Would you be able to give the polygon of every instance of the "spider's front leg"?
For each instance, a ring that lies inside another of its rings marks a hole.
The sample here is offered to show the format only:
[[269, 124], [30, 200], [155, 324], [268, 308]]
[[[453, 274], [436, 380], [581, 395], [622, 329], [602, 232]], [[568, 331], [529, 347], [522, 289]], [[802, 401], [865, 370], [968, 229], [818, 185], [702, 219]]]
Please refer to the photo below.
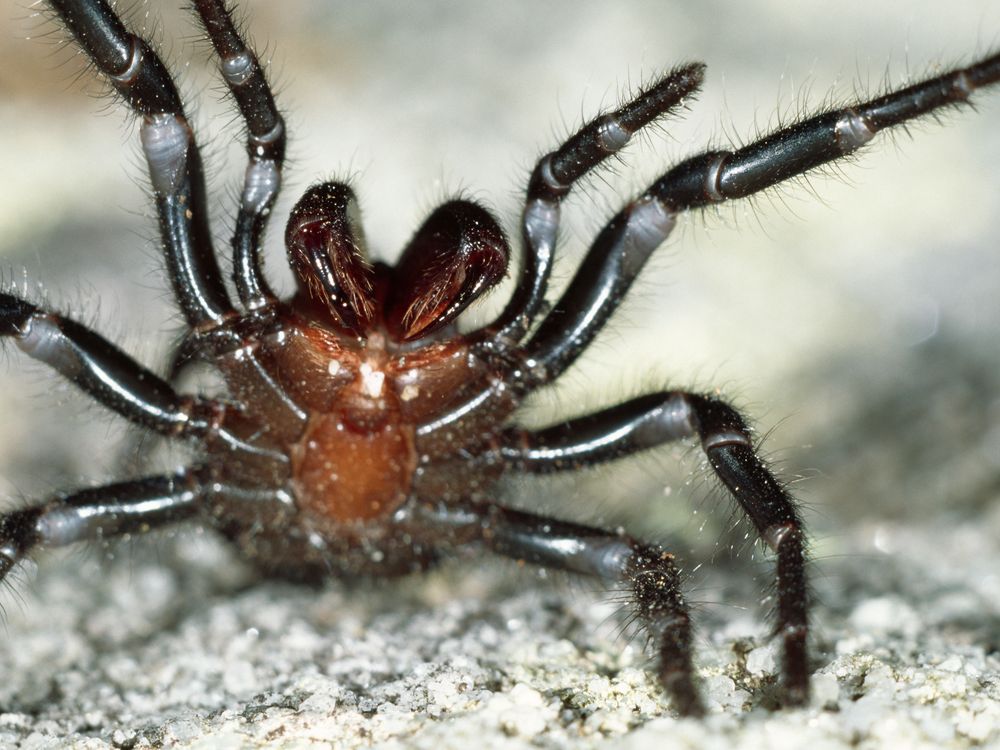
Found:
[[227, 294], [212, 244], [208, 220], [204, 174], [199, 152], [175, 85], [166, 67], [147, 42], [127, 29], [105, 0], [49, 0], [52, 7], [100, 72], [134, 112], [142, 118], [140, 133], [155, 199], [165, 260], [175, 296], [189, 325], [193, 328], [211, 328], [235, 314]]
[[500, 445], [491, 453], [484, 454], [477, 460], [489, 464], [501, 462], [511, 470], [541, 474], [582, 468], [629, 455], [676, 440], [697, 437], [716, 474], [732, 494], [761, 537], [777, 556], [777, 609], [776, 632], [782, 638], [783, 652], [782, 678], [786, 704], [802, 705], [808, 698], [809, 673], [807, 652], [808, 604], [805, 564], [805, 535], [795, 502], [755, 452], [748, 427], [735, 409], [717, 398], [677, 391], [649, 394], [596, 413], [537, 431], [509, 430], [504, 434]]
[[238, 107], [247, 130], [247, 148], [249, 163], [246, 169], [242, 194], [232, 242], [234, 279], [241, 302], [251, 311], [274, 304], [277, 298], [264, 277], [261, 266], [260, 245], [269, 215], [280, 186], [286, 143], [285, 125], [256, 55], [239, 33], [228, 10], [222, 0], [196, 0], [194, 6], [220, 60], [221, 73]]
[[624, 148], [635, 133], [684, 106], [697, 92], [703, 80], [705, 67], [703, 63], [690, 63], [671, 70], [615, 111], [604, 114], [589, 122], [554, 151], [543, 156], [536, 165], [529, 180], [522, 223], [525, 252], [513, 295], [496, 321], [473, 336], [477, 346], [486, 353], [494, 349], [504, 350], [523, 339], [544, 307], [559, 227], [562, 201], [582, 178]]
[[554, 520], [534, 514], [508, 509], [492, 503], [460, 502], [456, 503], [417, 503], [411, 520], [416, 522], [415, 539], [425, 540], [433, 546], [443, 538], [450, 544], [482, 544], [497, 553], [518, 560], [596, 578], [610, 585], [628, 587], [637, 615], [655, 648], [658, 658], [657, 676], [680, 715], [702, 716], [704, 707], [695, 683], [692, 662], [692, 632], [688, 608], [681, 593], [680, 576], [672, 555], [661, 548], [629, 537], [597, 528]]

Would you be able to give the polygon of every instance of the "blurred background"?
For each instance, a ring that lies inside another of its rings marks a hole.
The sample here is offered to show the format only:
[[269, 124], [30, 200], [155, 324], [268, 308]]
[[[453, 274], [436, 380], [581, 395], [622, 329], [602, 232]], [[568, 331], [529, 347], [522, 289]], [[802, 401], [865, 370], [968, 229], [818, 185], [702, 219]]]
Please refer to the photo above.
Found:
[[[806, 502], [820, 557], [838, 555], [851, 524], [906, 518], [972, 517], [995, 506], [1000, 470], [998, 190], [1000, 91], [976, 95], [976, 109], [944, 113], [877, 141], [853, 162], [745, 201], [685, 217], [598, 343], [558, 388], [537, 397], [525, 419], [540, 423], [662, 386], [718, 390], [745, 410], [767, 439], [763, 446]], [[582, 2], [516, 3], [260, 2], [241, 3], [291, 128], [290, 160], [268, 242], [268, 271], [288, 285], [280, 232], [290, 204], [315, 179], [350, 177], [359, 195], [372, 255], [391, 259], [435, 204], [458, 191], [487, 203], [515, 238], [523, 186], [535, 158], [604, 107], [671, 65], [696, 58], [709, 64], [705, 87], [690, 111], [630, 146], [616, 172], [603, 170], [568, 200], [555, 283], [565, 282], [601, 223], [670, 164], [701, 150], [741, 142], [824, 105], [872, 95], [996, 48], [1000, 9], [994, 2], [840, 2], [835, 12], [822, 3], [754, 2], [744, 3]], [[156, 368], [179, 330], [160, 271], [135, 128], [93, 81], [73, 48], [60, 47], [61, 33], [24, 3], [0, 0], [0, 143], [5, 165], [0, 186], [0, 278], [92, 325]], [[0, 394], [0, 497], [33, 497], [119, 473], [121, 427], [61, 383], [8, 349]], [[636, 523], [651, 537], [676, 529], [694, 531], [691, 546], [716, 547], [730, 512], [704, 477], [698, 453], [683, 446], [574, 478], [511, 485], [510, 498], [533, 508], [540, 497], [579, 496], [550, 506], [572, 517]], [[207, 52], [187, 14], [167, 3], [129, 3], [128, 18], [156, 38], [180, 78], [208, 165], [219, 248], [224, 248], [243, 165], [241, 138]], [[699, 535], [706, 515], [723, 521]]]

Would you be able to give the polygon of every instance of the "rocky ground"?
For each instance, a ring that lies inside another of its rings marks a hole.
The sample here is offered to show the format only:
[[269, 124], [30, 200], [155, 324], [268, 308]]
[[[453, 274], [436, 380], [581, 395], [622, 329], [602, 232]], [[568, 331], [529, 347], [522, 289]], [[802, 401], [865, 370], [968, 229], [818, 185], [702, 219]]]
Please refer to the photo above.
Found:
[[216, 546], [195, 537], [185, 540], [183, 553], [155, 561], [116, 561], [108, 566], [71, 559], [48, 564], [18, 605], [8, 605], [5, 646], [0, 656], [0, 745], [30, 748], [412, 747], [417, 748], [794, 748], [971, 747], [1000, 745], [1000, 574], [1000, 512], [975, 523], [958, 524], [944, 531], [905, 525], [858, 525], [841, 539], [842, 557], [817, 561], [812, 703], [802, 710], [774, 710], [777, 653], [756, 610], [732, 605], [752, 598], [759, 583], [735, 565], [704, 575], [692, 597], [706, 602], [699, 607], [698, 664], [710, 714], [704, 721], [676, 719], [648, 672], [640, 644], [619, 636], [614, 606], [597, 593], [494, 564], [482, 570], [449, 569], [429, 577], [357, 592], [336, 584], [317, 592], [279, 584], [248, 584]]

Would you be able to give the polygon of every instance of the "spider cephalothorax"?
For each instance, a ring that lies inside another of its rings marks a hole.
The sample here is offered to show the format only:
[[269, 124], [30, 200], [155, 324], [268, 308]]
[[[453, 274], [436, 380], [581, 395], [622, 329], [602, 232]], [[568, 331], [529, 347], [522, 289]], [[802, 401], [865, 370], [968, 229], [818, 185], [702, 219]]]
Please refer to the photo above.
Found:
[[[410, 496], [418, 462], [415, 427], [440, 415], [462, 383], [481, 378], [485, 363], [478, 362], [461, 339], [438, 342], [430, 336], [452, 321], [468, 304], [503, 277], [509, 252], [500, 228], [487, 212], [469, 201], [452, 201], [438, 208], [415, 235], [395, 267], [369, 263], [353, 196], [346, 185], [325, 183], [310, 189], [293, 210], [285, 233], [289, 255], [300, 285], [300, 293], [287, 308], [278, 307], [283, 329], [297, 341], [261, 349], [272, 361], [282, 387], [311, 414], [306, 428], [288, 450], [297, 504], [339, 524], [387, 518]], [[433, 455], [424, 453], [421, 459], [427, 464]], [[313, 368], [303, 373], [305, 362]]]
[[1000, 55], [855, 106], [810, 117], [736, 150], [705, 152], [674, 167], [623, 208], [601, 231], [560, 298], [547, 310], [546, 297], [563, 199], [578, 180], [621, 149], [638, 130], [684, 104], [701, 86], [703, 65], [690, 63], [670, 71], [615, 111], [601, 115], [539, 160], [528, 183], [522, 227], [523, 250], [513, 295], [498, 318], [479, 330], [460, 335], [454, 324], [458, 314], [507, 274], [509, 246], [495, 218], [474, 202], [454, 199], [432, 212], [392, 267], [369, 260], [352, 191], [346, 184], [326, 182], [309, 189], [291, 212], [284, 237], [299, 289], [285, 300], [269, 288], [260, 266], [261, 240], [280, 184], [286, 133], [258, 60], [240, 37], [222, 0], [193, 2], [247, 130], [248, 164], [232, 244], [234, 302], [212, 244], [200, 156], [173, 81], [151, 46], [126, 28], [105, 0], [50, 0], [50, 5], [114, 90], [138, 117], [160, 226], [165, 265], [187, 329], [174, 371], [195, 359], [215, 367], [226, 387], [225, 399], [183, 394], [89, 329], [7, 292], [0, 293], [0, 335], [67, 377], [98, 401], [144, 428], [194, 444], [197, 459], [172, 474], [149, 476], [55, 497], [0, 516], [0, 578], [36, 548], [133, 533], [193, 518], [217, 530], [265, 572], [311, 581], [326, 576], [395, 575], [425, 568], [443, 554], [477, 546], [523, 561], [595, 577], [624, 588], [657, 656], [657, 676], [681, 713], [703, 712], [691, 658], [692, 631], [673, 554], [625, 534], [505, 507], [496, 500], [496, 483], [504, 474], [566, 472], [681, 439], [698, 439], [714, 471], [777, 560], [776, 631], [783, 645], [782, 684], [786, 703], [801, 704], [808, 696], [805, 535], [795, 502], [758, 456], [748, 426], [735, 409], [716, 397], [681, 391], [658, 391], [539, 430], [517, 426], [517, 408], [529, 394], [557, 380], [597, 336], [652, 253], [670, 233], [679, 212], [751, 194], [860, 148], [880, 130], [948, 105], [966, 102], [974, 89], [1000, 80]]

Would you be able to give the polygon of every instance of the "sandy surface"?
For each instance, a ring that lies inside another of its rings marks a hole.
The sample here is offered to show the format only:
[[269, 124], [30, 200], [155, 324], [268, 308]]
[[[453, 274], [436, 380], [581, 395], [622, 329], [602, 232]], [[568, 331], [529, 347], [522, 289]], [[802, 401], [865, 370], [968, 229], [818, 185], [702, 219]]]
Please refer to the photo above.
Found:
[[[1000, 269], [997, 261], [1000, 94], [871, 150], [840, 179], [825, 177], [684, 222], [600, 343], [556, 393], [542, 395], [526, 417], [536, 421], [666, 384], [723, 389], [769, 433], [765, 448], [795, 483], [814, 537], [814, 703], [801, 711], [773, 711], [776, 653], [766, 638], [770, 561], [743, 541], [744, 527], [726, 533], [730, 510], [687, 445], [564, 482], [510, 484], [508, 499], [562, 516], [628, 527], [665, 542], [684, 559], [699, 626], [698, 665], [712, 712], [703, 722], [677, 720], [647, 675], [641, 644], [619, 633], [615, 604], [592, 587], [490, 561], [459, 562], [426, 578], [377, 587], [334, 584], [319, 591], [257, 581], [208, 536], [191, 531], [113, 549], [113, 560], [83, 549], [45, 555], [2, 595], [6, 624], [0, 644], [0, 745], [28, 747], [667, 747], [971, 747], [1000, 745], [1000, 465]], [[568, 206], [562, 281], [604, 217], [674, 160], [713, 144], [742, 139], [791, 113], [966, 57], [997, 43], [998, 9], [986, 0], [943, 9], [939, 3], [840, 3], [835, 15], [781, 3], [702, 4], [698, 13], [668, 3], [548, 3], [543, 6], [424, 3], [408, 17], [390, 3], [264, 3], [254, 10], [253, 36], [270, 50], [294, 137], [280, 217], [310, 180], [353, 174], [375, 251], [392, 256], [435, 202], [461, 188], [492, 206], [515, 235], [519, 188], [535, 156], [626, 86], [683, 59], [709, 62], [706, 89], [688, 117], [631, 149], [624, 166], [578, 193]], [[73, 83], [73, 56], [24, 37], [41, 30], [15, 2], [0, 0], [0, 150], [8, 166], [0, 193], [0, 276], [48, 297], [156, 367], [175, 331], [145, 211], [133, 132]], [[0, 400], [0, 495], [12, 502], [127, 473], [132, 437], [43, 371], [6, 352]], [[220, 200], [215, 208], [226, 217], [242, 158], [226, 137], [229, 115], [182, 16], [169, 12], [163, 22], [170, 58], [185, 75]], [[269, 268], [284, 265], [276, 231]]]
[[776, 653], [755, 611], [732, 606], [756, 587], [748, 573], [733, 566], [704, 576], [693, 597], [721, 596], [729, 603], [700, 606], [699, 665], [711, 716], [703, 721], [677, 720], [649, 677], [641, 649], [616, 635], [613, 607], [598, 595], [495, 566], [476, 572], [452, 570], [372, 592], [333, 586], [317, 592], [275, 584], [244, 585], [203, 540], [187, 540], [185, 558], [101, 566], [75, 561], [47, 565], [20, 608], [8, 610], [6, 638], [17, 644], [1, 654], [0, 745], [36, 748], [83, 747], [418, 747], [422, 748], [729, 747], [967, 747], [1000, 743], [1000, 657], [997, 653], [1000, 591], [1000, 512], [980, 524], [957, 524], [944, 534], [906, 526], [856, 528], [849, 557], [819, 562], [812, 704], [804, 710], [772, 712]]

